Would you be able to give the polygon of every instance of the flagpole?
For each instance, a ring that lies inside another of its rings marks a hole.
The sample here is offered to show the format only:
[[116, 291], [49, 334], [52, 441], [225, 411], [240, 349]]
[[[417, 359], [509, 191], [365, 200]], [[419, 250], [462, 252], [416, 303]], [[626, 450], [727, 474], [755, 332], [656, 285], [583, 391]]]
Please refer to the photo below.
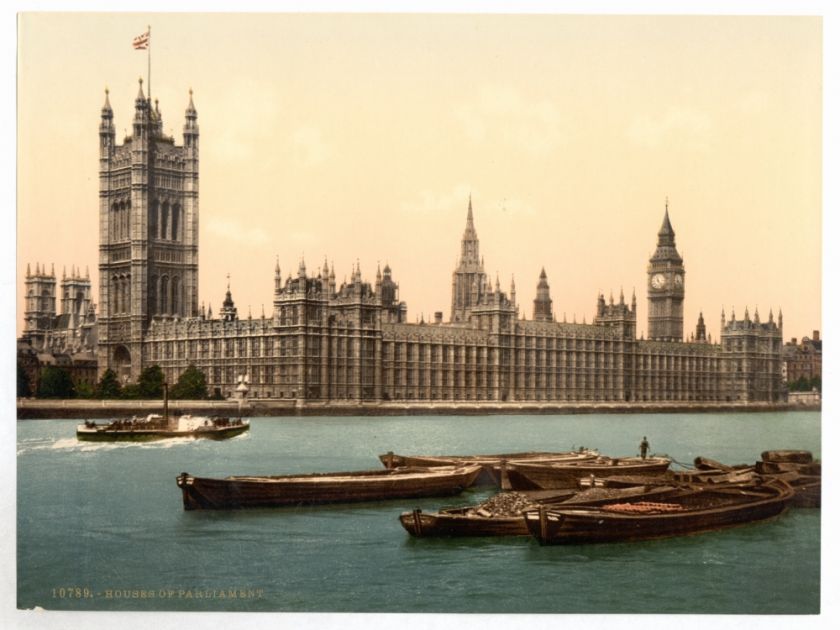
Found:
[[147, 27], [148, 38], [147, 53], [147, 73], [148, 95], [150, 107], [151, 109], [151, 81], [150, 77], [151, 67], [150, 59], [151, 45], [151, 28], [149, 24]]

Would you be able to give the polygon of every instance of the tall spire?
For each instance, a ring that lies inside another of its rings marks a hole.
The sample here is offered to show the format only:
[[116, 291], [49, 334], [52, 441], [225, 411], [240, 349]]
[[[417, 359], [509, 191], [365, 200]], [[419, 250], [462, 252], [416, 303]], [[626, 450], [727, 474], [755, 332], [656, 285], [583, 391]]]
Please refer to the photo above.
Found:
[[[473, 211], [471, 199], [471, 194], [468, 203], [468, 209], [465, 229], [463, 237], [464, 242], [468, 240], [473, 241], [477, 240], [477, 235], [474, 224]], [[477, 249], [475, 253], [477, 254]]]
[[191, 87], [189, 90], [189, 101], [188, 106], [186, 110], [186, 114], [188, 118], [192, 117], [194, 119], [197, 114], [193, 100], [193, 91]]
[[669, 215], [669, 206], [668, 199], [666, 196], [665, 207], [665, 213], [661, 227], [658, 233], [658, 245], [663, 246], [671, 245], [672, 247], [675, 243], [675, 234], [670, 222]]

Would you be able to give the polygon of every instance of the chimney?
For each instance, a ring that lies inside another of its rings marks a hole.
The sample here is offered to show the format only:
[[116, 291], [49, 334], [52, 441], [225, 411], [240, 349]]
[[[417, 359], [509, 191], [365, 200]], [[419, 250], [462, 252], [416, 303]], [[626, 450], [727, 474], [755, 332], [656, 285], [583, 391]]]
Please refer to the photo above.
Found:
[[797, 338], [791, 338], [791, 344], [795, 346], [797, 345]]
[[434, 323], [437, 324], [442, 324], [443, 318], [443, 312], [439, 311], [438, 311], [434, 313]]
[[813, 333], [812, 337], [812, 341], [816, 341], [816, 342], [820, 341], [820, 335], [819, 330], [814, 330]]

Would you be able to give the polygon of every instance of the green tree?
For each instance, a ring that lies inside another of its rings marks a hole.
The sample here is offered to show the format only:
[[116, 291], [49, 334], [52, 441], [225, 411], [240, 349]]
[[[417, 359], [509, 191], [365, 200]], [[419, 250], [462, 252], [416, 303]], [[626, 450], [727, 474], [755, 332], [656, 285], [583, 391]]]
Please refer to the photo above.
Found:
[[173, 387], [170, 393], [173, 399], [206, 399], [208, 396], [206, 378], [203, 372], [191, 364], [179, 377], [178, 381]]
[[75, 383], [76, 397], [81, 398], [94, 398], [96, 391], [96, 387], [86, 382]]
[[158, 399], [163, 397], [163, 386], [165, 378], [162, 368], [156, 364], [147, 368], [142, 371], [138, 380], [138, 389], [140, 398], [151, 399]]
[[111, 368], [105, 370], [96, 388], [96, 396], [99, 398], [106, 398], [110, 399], [115, 398], [120, 398], [122, 393], [120, 384], [117, 375]]
[[137, 399], [141, 398], [140, 391], [138, 384], [130, 383], [121, 388], [121, 398], [126, 399]]
[[32, 390], [27, 372], [19, 362], [17, 365], [17, 397], [22, 398], [32, 396]]
[[38, 397], [43, 398], [73, 398], [75, 395], [75, 388], [72, 380], [67, 370], [60, 367], [52, 366], [47, 366], [42, 370], [38, 393]]

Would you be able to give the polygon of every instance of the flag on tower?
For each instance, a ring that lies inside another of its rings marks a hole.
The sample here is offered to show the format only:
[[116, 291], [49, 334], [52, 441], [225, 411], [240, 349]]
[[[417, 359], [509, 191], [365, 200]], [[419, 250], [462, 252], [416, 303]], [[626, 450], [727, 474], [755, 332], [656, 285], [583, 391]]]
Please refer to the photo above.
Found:
[[150, 38], [150, 31], [148, 30], [140, 35], [134, 38], [133, 43], [133, 48], [139, 50], [143, 50], [147, 49], [149, 44]]

